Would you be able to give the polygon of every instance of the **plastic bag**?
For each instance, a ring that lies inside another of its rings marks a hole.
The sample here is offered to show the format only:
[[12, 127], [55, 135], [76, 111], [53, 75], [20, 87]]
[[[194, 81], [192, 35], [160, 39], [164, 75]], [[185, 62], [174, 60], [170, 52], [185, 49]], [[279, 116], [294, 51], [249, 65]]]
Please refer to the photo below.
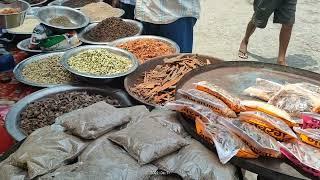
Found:
[[181, 89], [180, 88], [177, 92], [182, 95], [182, 97], [207, 107], [211, 109], [213, 111], [224, 116], [229, 117], [237, 117], [236, 113], [227, 106], [224, 102], [217, 98], [205, 92], [194, 89], [191, 89], [187, 91], [185, 91]]
[[26, 140], [14, 154], [12, 157], [13, 166], [14, 165], [28, 170], [28, 174], [31, 179], [37, 176], [42, 175], [56, 169], [61, 166], [76, 158], [85, 147], [88, 144], [74, 136], [64, 133], [62, 128], [57, 126], [48, 126], [36, 130], [32, 134], [28, 136]]
[[226, 128], [219, 124], [206, 124], [202, 122], [198, 117], [196, 120], [196, 128], [197, 134], [198, 134], [208, 143], [214, 145], [217, 151], [217, 153], [221, 163], [224, 164], [228, 162], [231, 158], [235, 156], [245, 158], [256, 158], [259, 156], [255, 153], [234, 134], [233, 133], [226, 130]]
[[297, 139], [296, 135], [288, 125], [280, 119], [258, 111], [248, 111], [246, 112], [241, 112], [239, 118], [240, 120], [251, 124], [255, 126], [271, 136], [280, 141], [286, 141], [292, 139]]
[[188, 144], [186, 140], [180, 136], [175, 133], [164, 127], [157, 121], [151, 118], [142, 118], [138, 121], [134, 123], [127, 126], [126, 128], [114, 133], [110, 134], [109, 139], [118, 144], [124, 147], [131, 156], [138, 160], [139, 164], [143, 165], [155, 160], [175, 151]]
[[316, 85], [310, 83], [302, 82], [303, 83], [299, 83], [293, 84], [299, 86], [308, 90], [312, 92], [314, 92], [320, 94], [320, 87]]
[[220, 87], [217, 86], [206, 81], [200, 81], [202, 82], [195, 83], [197, 89], [204, 92], [211, 94], [211, 95], [216, 97], [221, 100], [233, 110], [234, 112], [238, 113], [244, 110], [240, 103], [240, 99], [236, 98]]
[[237, 119], [231, 119], [227, 121], [221, 121], [222, 124], [229, 130], [234, 133], [242, 139], [253, 151], [262, 156], [274, 157], [276, 158], [280, 157], [281, 153], [280, 152], [278, 143], [275, 139], [254, 126], [248, 123], [241, 121]]
[[311, 113], [305, 112], [307, 113], [301, 113], [302, 118], [303, 122], [302, 128], [304, 129], [311, 128], [313, 129], [320, 128], [320, 115], [315, 113]]
[[280, 146], [281, 153], [294, 163], [305, 171], [319, 178], [320, 174], [320, 149], [311, 146], [298, 141], [297, 142], [291, 143], [282, 143], [281, 148]]
[[213, 153], [201, 144], [195, 140], [192, 140], [190, 145], [186, 146], [179, 151], [175, 153], [169, 155], [161, 159], [157, 160], [154, 164], [161, 169], [166, 171], [170, 173], [175, 173], [179, 175], [184, 179], [205, 180], [225, 180], [238, 179], [236, 172], [236, 168], [232, 165], [228, 163], [224, 165], [221, 164], [215, 154]]
[[27, 177], [27, 171], [24, 170], [18, 167], [12, 165], [11, 160], [12, 155], [5, 160], [0, 163], [0, 179], [3, 180], [25, 180]]
[[269, 104], [271, 104], [279, 108], [284, 110], [289, 113], [292, 117], [295, 117], [300, 118], [301, 116], [301, 112], [314, 112], [319, 113], [320, 111], [320, 94], [314, 93], [310, 91], [300, 87], [300, 86], [289, 84], [290, 85], [285, 85], [276, 95], [269, 100]]
[[299, 135], [302, 141], [310, 145], [315, 147], [320, 148], [320, 129], [302, 129], [299, 127], [293, 127], [294, 131]]
[[258, 79], [257, 77], [255, 86], [250, 87], [244, 90], [244, 94], [254, 97], [256, 97], [264, 101], [269, 101], [282, 87], [282, 85], [271, 81], [259, 78]]
[[246, 111], [260, 111], [270, 115], [273, 116], [277, 117], [283, 120], [289, 127], [297, 126], [302, 122], [298, 120], [293, 120], [289, 114], [285, 111], [274, 106], [270, 104], [268, 104], [264, 102], [256, 101], [251, 101], [247, 100], [245, 101], [241, 101], [241, 103], [246, 109]]

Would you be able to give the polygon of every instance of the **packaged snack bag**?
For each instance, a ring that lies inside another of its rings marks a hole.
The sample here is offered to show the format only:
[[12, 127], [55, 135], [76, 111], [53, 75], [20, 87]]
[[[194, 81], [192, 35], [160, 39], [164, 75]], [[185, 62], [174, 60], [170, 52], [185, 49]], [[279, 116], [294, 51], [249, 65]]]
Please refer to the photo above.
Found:
[[311, 146], [298, 141], [294, 142], [286, 143], [282, 143], [281, 147], [280, 148], [281, 153], [288, 158], [288, 159], [301, 168], [305, 171], [319, 178], [320, 174], [320, 149]]
[[280, 152], [278, 143], [275, 139], [249, 123], [244, 122], [237, 119], [230, 119], [227, 121], [220, 121], [227, 129], [234, 133], [242, 139], [253, 151], [262, 156], [274, 157], [276, 158], [280, 157], [281, 153]]
[[315, 113], [313, 113], [303, 112], [302, 114], [301, 112], [301, 117], [303, 121], [303, 123], [302, 128], [305, 129], [310, 128], [317, 129], [315, 128], [320, 128], [320, 115]]
[[228, 93], [227, 91], [213, 84], [206, 81], [200, 81], [202, 82], [195, 83], [197, 89], [201, 91], [203, 91], [212, 95], [213, 96], [214, 96], [221, 100], [227, 105], [234, 111], [237, 113], [238, 113], [244, 110], [240, 103], [240, 99], [237, 98]]
[[299, 127], [293, 127], [294, 131], [299, 135], [302, 141], [310, 145], [315, 147], [320, 148], [320, 129], [302, 129]]
[[270, 104], [264, 102], [256, 101], [244, 100], [246, 101], [241, 101], [241, 103], [246, 109], [246, 111], [260, 111], [265, 113], [279, 118], [283, 120], [287, 124], [291, 127], [299, 125], [300, 121], [296, 121], [292, 119], [290, 115], [285, 111], [278, 108]]
[[249, 111], [245, 112], [241, 112], [239, 118], [240, 120], [251, 124], [255, 126], [271, 136], [280, 141], [286, 141], [292, 139], [297, 139], [296, 135], [292, 130], [285, 122], [278, 118], [274, 117], [262, 112], [256, 111]]
[[244, 94], [254, 97], [256, 97], [264, 101], [268, 101], [281, 89], [282, 85], [275, 82], [259, 78], [256, 79], [256, 83], [255, 85], [244, 90]]
[[205, 92], [194, 89], [192, 89], [185, 91], [181, 89], [180, 88], [177, 92], [182, 95], [182, 97], [207, 107], [211, 109], [213, 111], [224, 116], [233, 118], [237, 117], [236, 113], [227, 106], [224, 102], [217, 98]]

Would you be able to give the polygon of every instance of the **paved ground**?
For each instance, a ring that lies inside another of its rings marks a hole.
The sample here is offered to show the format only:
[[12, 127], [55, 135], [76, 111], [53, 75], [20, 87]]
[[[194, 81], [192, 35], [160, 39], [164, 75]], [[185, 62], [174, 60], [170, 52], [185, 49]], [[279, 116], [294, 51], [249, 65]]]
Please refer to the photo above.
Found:
[[[237, 54], [240, 42], [244, 34], [246, 26], [253, 12], [252, 4], [253, 0], [201, 0], [202, 4], [202, 10], [201, 17], [196, 26], [194, 52], [211, 55], [222, 58], [226, 60], [238, 60]], [[298, 0], [296, 19], [296, 23], [294, 29], [288, 51], [288, 65], [296, 67], [303, 68], [320, 73], [320, 0]], [[250, 55], [249, 60], [275, 63], [278, 51], [278, 36], [280, 28], [280, 24], [272, 24], [271, 18], [266, 29], [259, 30], [253, 35], [249, 45], [249, 49]]]

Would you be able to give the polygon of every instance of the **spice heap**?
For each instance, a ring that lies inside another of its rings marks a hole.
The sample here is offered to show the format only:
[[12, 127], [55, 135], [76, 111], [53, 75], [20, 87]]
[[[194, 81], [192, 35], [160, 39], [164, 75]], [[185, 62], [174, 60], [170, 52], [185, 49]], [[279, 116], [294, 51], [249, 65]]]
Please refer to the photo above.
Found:
[[75, 24], [71, 22], [71, 21], [68, 17], [64, 16], [58, 16], [53, 18], [48, 22], [52, 25], [59, 26], [70, 27], [75, 26]]
[[[115, 8], [114, 8], [108, 4], [103, 2], [99, 2], [95, 3], [92, 3], [80, 8], [80, 12], [81, 11], [90, 18], [91, 22], [99, 22], [107, 18], [114, 17], [119, 17], [123, 15], [123, 11], [121, 9]], [[100, 13], [97, 13], [98, 12]]]
[[21, 9], [19, 8], [3, 8], [1, 9], [0, 10], [0, 14], [7, 15], [9, 14], [13, 14], [21, 12]]
[[62, 65], [61, 66], [59, 62], [61, 58], [61, 56], [52, 56], [47, 58], [36, 61], [26, 65], [23, 69], [22, 71], [22, 75], [28, 80], [36, 83], [43, 84], [61, 84], [71, 82], [73, 81], [73, 77], [71, 73], [64, 69]]
[[143, 79], [132, 87], [129, 89], [138, 96], [149, 103], [154, 104], [162, 105], [169, 101], [173, 101], [174, 99], [176, 85], [181, 78], [187, 73], [193, 69], [197, 68], [197, 67], [205, 65], [210, 64], [209, 60], [204, 61], [200, 60], [197, 56], [180, 56], [164, 60], [164, 64], [158, 65], [152, 70], [144, 73]]
[[65, 113], [71, 112], [71, 111], [89, 106], [97, 102], [104, 101], [112, 105], [119, 105], [118, 101], [110, 97], [106, 97], [99, 95], [92, 95], [85, 92], [80, 92], [74, 91], [76, 92], [69, 92], [61, 93], [48, 97], [36, 102], [29, 104], [25, 110], [21, 114], [21, 122], [20, 126], [27, 135], [31, 134], [35, 130], [42, 127], [53, 124], [55, 119], [61, 115]]
[[70, 7], [73, 8], [79, 8], [91, 3], [99, 2], [101, 0], [69, 0], [61, 4], [64, 6]]
[[36, 26], [40, 24], [40, 21], [36, 18], [26, 18], [21, 26], [15, 28], [7, 29], [11, 32], [26, 34], [31, 34]]
[[124, 21], [120, 18], [114, 17], [110, 18], [108, 18], [99, 23], [98, 25], [85, 34], [85, 38], [92, 41], [99, 42], [110, 42], [121, 38], [133, 36], [138, 34], [139, 32], [139, 28], [133, 24]]
[[91, 50], [87, 50], [80, 53], [71, 57], [68, 61], [68, 63], [70, 67], [80, 72], [87, 73], [95, 75], [113, 75], [115, 74], [127, 72], [133, 65], [131, 61], [128, 58], [112, 53], [105, 49], [95, 49]]
[[172, 46], [167, 43], [160, 40], [152, 39], [137, 39], [139, 40], [135, 40], [124, 43], [117, 46], [118, 47], [126, 50], [132, 53], [137, 57], [141, 64], [152, 58], [162, 56], [168, 55], [176, 53], [176, 50]]

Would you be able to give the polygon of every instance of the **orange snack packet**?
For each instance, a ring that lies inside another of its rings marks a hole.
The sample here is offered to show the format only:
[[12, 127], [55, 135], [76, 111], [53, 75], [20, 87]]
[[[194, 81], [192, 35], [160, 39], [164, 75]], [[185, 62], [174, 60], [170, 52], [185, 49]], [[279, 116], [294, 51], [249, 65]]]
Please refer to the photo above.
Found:
[[320, 148], [320, 129], [303, 129], [299, 127], [293, 127], [294, 131], [298, 134], [302, 141], [308, 144], [317, 148]]

